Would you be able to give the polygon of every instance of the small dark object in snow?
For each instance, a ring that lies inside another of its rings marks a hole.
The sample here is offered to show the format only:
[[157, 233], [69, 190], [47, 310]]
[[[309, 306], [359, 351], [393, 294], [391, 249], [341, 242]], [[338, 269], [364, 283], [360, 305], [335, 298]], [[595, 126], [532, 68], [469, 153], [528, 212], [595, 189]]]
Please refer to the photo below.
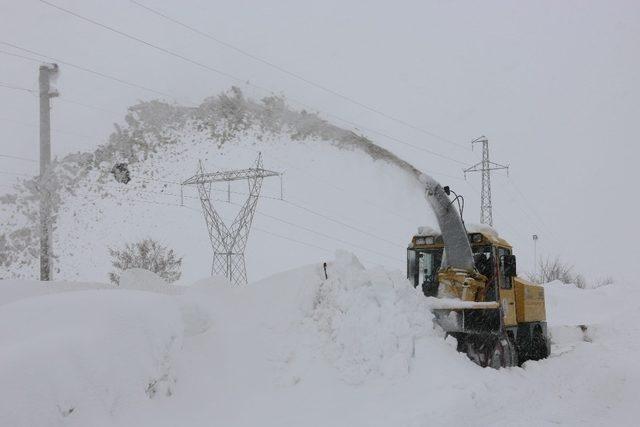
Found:
[[70, 415], [75, 411], [75, 407], [71, 407], [67, 409], [65, 409], [63, 410], [58, 404], [58, 409], [63, 417], [66, 417]]
[[327, 270], [327, 263], [325, 262], [324, 261], [323, 265], [325, 277], [325, 279], [328, 279]]
[[113, 166], [111, 171], [112, 172], [116, 181], [121, 183], [126, 184], [130, 181], [130, 173], [128, 169], [128, 165], [125, 163], [118, 163]]

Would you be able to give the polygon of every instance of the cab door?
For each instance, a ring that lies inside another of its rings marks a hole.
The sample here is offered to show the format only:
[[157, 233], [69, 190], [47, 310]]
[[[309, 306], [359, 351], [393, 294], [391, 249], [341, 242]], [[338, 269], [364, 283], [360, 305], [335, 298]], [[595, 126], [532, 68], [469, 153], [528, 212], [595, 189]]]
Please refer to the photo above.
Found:
[[512, 277], [505, 274], [504, 261], [504, 255], [511, 255], [511, 249], [497, 247], [498, 277], [500, 303], [503, 315], [503, 324], [506, 326], [510, 326], [517, 325], [516, 307], [515, 300], [515, 291]]

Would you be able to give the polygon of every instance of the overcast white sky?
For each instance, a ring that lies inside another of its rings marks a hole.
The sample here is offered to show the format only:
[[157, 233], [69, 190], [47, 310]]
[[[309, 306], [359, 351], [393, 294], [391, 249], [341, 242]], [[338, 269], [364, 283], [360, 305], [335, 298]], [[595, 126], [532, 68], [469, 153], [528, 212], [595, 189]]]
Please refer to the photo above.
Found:
[[[591, 279], [608, 275], [629, 280], [639, 259], [638, 188], [638, 121], [640, 114], [640, 1], [540, 1], [536, 2], [490, 1], [277, 1], [138, 0], [302, 76], [463, 146], [483, 133], [490, 139], [492, 160], [511, 165], [509, 178], [500, 173], [493, 176], [494, 224], [514, 245], [523, 265], [531, 264], [533, 232], [540, 236], [538, 253], [544, 256], [560, 255]], [[0, 0], [0, 41], [11, 43], [171, 94], [177, 101], [195, 103], [238, 82], [189, 64], [53, 9], [37, 0]], [[295, 100], [370, 128], [471, 164], [479, 161], [479, 150], [472, 152], [389, 120], [277, 71], [150, 14], [127, 0], [50, 0], [56, 4], [286, 96], [294, 108], [300, 108]], [[102, 108], [98, 111], [56, 99], [52, 116], [54, 156], [92, 148], [101, 143], [132, 102], [155, 97], [151, 93], [114, 83], [63, 65], [57, 86], [64, 98]], [[37, 102], [29, 93], [0, 87], [0, 154], [38, 158], [37, 127]], [[362, 129], [360, 131], [425, 170], [462, 177], [462, 165], [417, 151]], [[37, 63], [0, 53], [0, 83], [37, 89]], [[480, 176], [468, 178], [473, 185], [433, 174], [467, 196], [467, 221], [478, 221]], [[0, 158], [1, 172], [35, 173], [38, 164]], [[15, 177], [0, 173], [0, 191]], [[244, 84], [243, 90], [258, 97], [266, 94]], [[2, 43], [0, 51], [21, 53]]]

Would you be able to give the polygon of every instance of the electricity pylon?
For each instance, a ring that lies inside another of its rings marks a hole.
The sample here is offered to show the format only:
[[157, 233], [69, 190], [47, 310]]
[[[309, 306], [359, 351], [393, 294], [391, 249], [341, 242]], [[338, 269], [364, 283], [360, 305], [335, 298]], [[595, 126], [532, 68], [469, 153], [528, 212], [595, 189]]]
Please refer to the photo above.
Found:
[[480, 222], [483, 224], [487, 224], [493, 226], [492, 212], [491, 189], [490, 172], [493, 170], [507, 169], [507, 174], [509, 166], [499, 164], [489, 161], [489, 152], [488, 139], [484, 136], [475, 139], [471, 142], [472, 146], [476, 143], [482, 143], [482, 147], [483, 151], [482, 156], [482, 161], [464, 170], [465, 180], [466, 178], [466, 174], [472, 172], [482, 172], [481, 207]]
[[[206, 173], [201, 163], [196, 175], [184, 181], [181, 185], [196, 185], [198, 190], [214, 254], [212, 264], [212, 275], [225, 275], [232, 285], [243, 285], [247, 283], [247, 277], [244, 253], [261, 188], [263, 179], [267, 177], [277, 176], [281, 174], [263, 168], [261, 154], [259, 154], [254, 168]], [[213, 206], [211, 195], [211, 189], [214, 182], [229, 182], [247, 179], [249, 191], [247, 199], [239, 211], [230, 227], [228, 227]]]

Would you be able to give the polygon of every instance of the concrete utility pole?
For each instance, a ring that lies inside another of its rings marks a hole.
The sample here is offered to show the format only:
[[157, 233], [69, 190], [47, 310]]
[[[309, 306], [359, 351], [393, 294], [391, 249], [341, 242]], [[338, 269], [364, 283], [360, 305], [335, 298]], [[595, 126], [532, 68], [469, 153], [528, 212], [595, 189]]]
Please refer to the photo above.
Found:
[[480, 223], [487, 224], [493, 227], [492, 211], [490, 174], [491, 170], [507, 169], [508, 172], [508, 166], [501, 165], [490, 161], [489, 158], [489, 153], [488, 140], [484, 135], [471, 141], [472, 147], [476, 143], [482, 143], [483, 151], [482, 161], [464, 170], [465, 179], [468, 172], [482, 172], [481, 205]]
[[40, 125], [40, 172], [39, 181], [40, 203], [40, 280], [45, 281], [52, 280], [52, 268], [51, 264], [52, 246], [51, 196], [47, 180], [47, 176], [51, 159], [50, 130], [50, 99], [59, 95], [58, 93], [50, 90], [50, 83], [53, 76], [58, 73], [58, 68], [57, 64], [42, 64], [39, 68], [39, 103]]

